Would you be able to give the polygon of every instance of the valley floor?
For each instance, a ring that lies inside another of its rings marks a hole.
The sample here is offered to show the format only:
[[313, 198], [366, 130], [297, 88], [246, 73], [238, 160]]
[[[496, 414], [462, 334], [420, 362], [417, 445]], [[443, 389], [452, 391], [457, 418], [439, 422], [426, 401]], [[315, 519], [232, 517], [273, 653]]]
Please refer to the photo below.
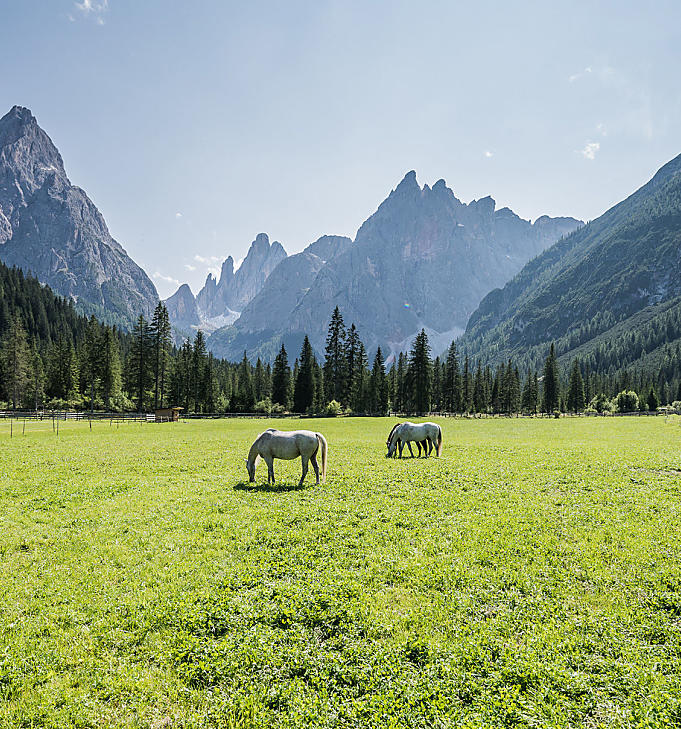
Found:
[[384, 442], [394, 418], [276, 421], [274, 427], [319, 429], [329, 439], [328, 483], [316, 487], [311, 472], [303, 489], [297, 488], [301, 462], [275, 462], [278, 485], [267, 488], [265, 464], [260, 464], [256, 486], [246, 483], [245, 457], [250, 444], [268, 421], [232, 420], [116, 426], [68, 422], [56, 437], [50, 427], [9, 438], [9, 425], [0, 425], [0, 727], [502, 727], [661, 727], [681, 725], [681, 430], [678, 418], [615, 418], [443, 420], [443, 458], [386, 460]]

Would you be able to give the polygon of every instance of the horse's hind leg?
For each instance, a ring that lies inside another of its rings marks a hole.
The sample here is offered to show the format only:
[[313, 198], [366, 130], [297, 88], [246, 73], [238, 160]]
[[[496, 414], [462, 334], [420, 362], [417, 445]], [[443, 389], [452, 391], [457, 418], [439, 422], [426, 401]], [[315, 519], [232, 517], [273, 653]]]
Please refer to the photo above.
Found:
[[302, 467], [302, 475], [299, 483], [299, 487], [302, 487], [303, 483], [308, 471], [308, 463], [309, 457], [307, 456], [301, 455]]
[[[406, 441], [408, 449], [409, 449], [410, 455], [413, 459], [414, 456], [411, 443], [410, 441]], [[420, 446], [419, 448], [419, 454], [420, 452]]]
[[319, 485], [320, 481], [320, 477], [318, 464], [316, 456], [316, 453], [311, 456], [310, 461], [312, 464], [315, 473], [316, 479], [316, 484]]

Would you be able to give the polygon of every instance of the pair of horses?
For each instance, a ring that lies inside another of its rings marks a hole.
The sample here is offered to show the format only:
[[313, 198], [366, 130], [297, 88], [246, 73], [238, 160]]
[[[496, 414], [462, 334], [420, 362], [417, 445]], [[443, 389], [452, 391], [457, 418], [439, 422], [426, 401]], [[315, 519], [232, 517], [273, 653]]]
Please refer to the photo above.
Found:
[[[328, 448], [326, 439], [321, 433], [304, 430], [292, 431], [281, 431], [271, 428], [258, 435], [250, 449], [246, 464], [250, 482], [255, 482], [255, 470], [260, 459], [264, 459], [268, 467], [268, 484], [275, 482], [273, 463], [275, 458], [291, 460], [301, 456], [302, 466], [302, 473], [299, 485], [301, 487], [308, 472], [309, 463], [312, 463], [316, 478], [316, 484], [320, 484], [320, 468], [316, 455], [321, 454], [321, 478], [323, 482], [326, 477]], [[442, 434], [440, 426], [434, 423], [417, 424], [406, 422], [399, 423], [391, 430], [387, 443], [388, 452], [387, 457], [395, 456], [399, 448], [400, 459], [406, 442], [412, 456], [411, 442], [417, 442], [419, 456], [421, 452], [421, 442], [427, 458], [434, 448], [440, 457], [442, 446]]]

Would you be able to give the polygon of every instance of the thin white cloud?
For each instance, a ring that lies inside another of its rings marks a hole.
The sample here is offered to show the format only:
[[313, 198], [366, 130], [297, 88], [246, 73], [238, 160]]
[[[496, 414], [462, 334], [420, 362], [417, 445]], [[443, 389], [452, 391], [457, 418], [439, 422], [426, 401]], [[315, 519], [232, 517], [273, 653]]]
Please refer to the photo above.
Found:
[[[74, 2], [75, 8], [85, 17], [93, 17], [98, 25], [104, 25], [104, 20], [103, 16], [108, 9], [108, 0], [82, 0], [82, 2]], [[69, 20], [74, 20], [73, 16], [69, 15]]]
[[596, 127], [597, 132], [602, 136], [605, 137], [607, 136], [607, 129], [605, 124], [603, 123], [599, 123]]
[[184, 266], [186, 270], [190, 271], [194, 271], [198, 268], [197, 267], [190, 264], [185, 264]]
[[591, 160], [595, 160], [596, 154], [600, 148], [600, 142], [588, 142], [585, 146], [581, 151], [582, 156], [586, 159]]
[[176, 279], [170, 276], [167, 276], [157, 271], [151, 276], [155, 280], [162, 281], [166, 283], [173, 284], [179, 286], [180, 282]]
[[199, 263], [206, 265], [212, 265], [216, 263], [222, 262], [223, 258], [220, 256], [211, 256], [205, 257], [197, 254], [193, 256], [193, 260]]
[[568, 78], [569, 83], [573, 83], [579, 79], [587, 75], [592, 73], [593, 70], [591, 66], [587, 66], [581, 71], [571, 75]]
[[178, 211], [178, 212], [175, 213], [175, 218], [178, 219], [182, 218], [183, 217], [182, 213]]
[[492, 158], [494, 154], [493, 152], [489, 150], [485, 150], [484, 153], [485, 158]]

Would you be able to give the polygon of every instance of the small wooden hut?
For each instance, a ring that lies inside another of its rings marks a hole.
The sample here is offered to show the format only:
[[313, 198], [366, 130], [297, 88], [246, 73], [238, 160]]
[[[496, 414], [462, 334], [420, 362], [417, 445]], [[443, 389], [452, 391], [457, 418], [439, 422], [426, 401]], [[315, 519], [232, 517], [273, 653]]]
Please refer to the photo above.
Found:
[[179, 415], [183, 408], [181, 407], [171, 407], [169, 408], [159, 408], [155, 410], [155, 422], [177, 422], [179, 419]]

